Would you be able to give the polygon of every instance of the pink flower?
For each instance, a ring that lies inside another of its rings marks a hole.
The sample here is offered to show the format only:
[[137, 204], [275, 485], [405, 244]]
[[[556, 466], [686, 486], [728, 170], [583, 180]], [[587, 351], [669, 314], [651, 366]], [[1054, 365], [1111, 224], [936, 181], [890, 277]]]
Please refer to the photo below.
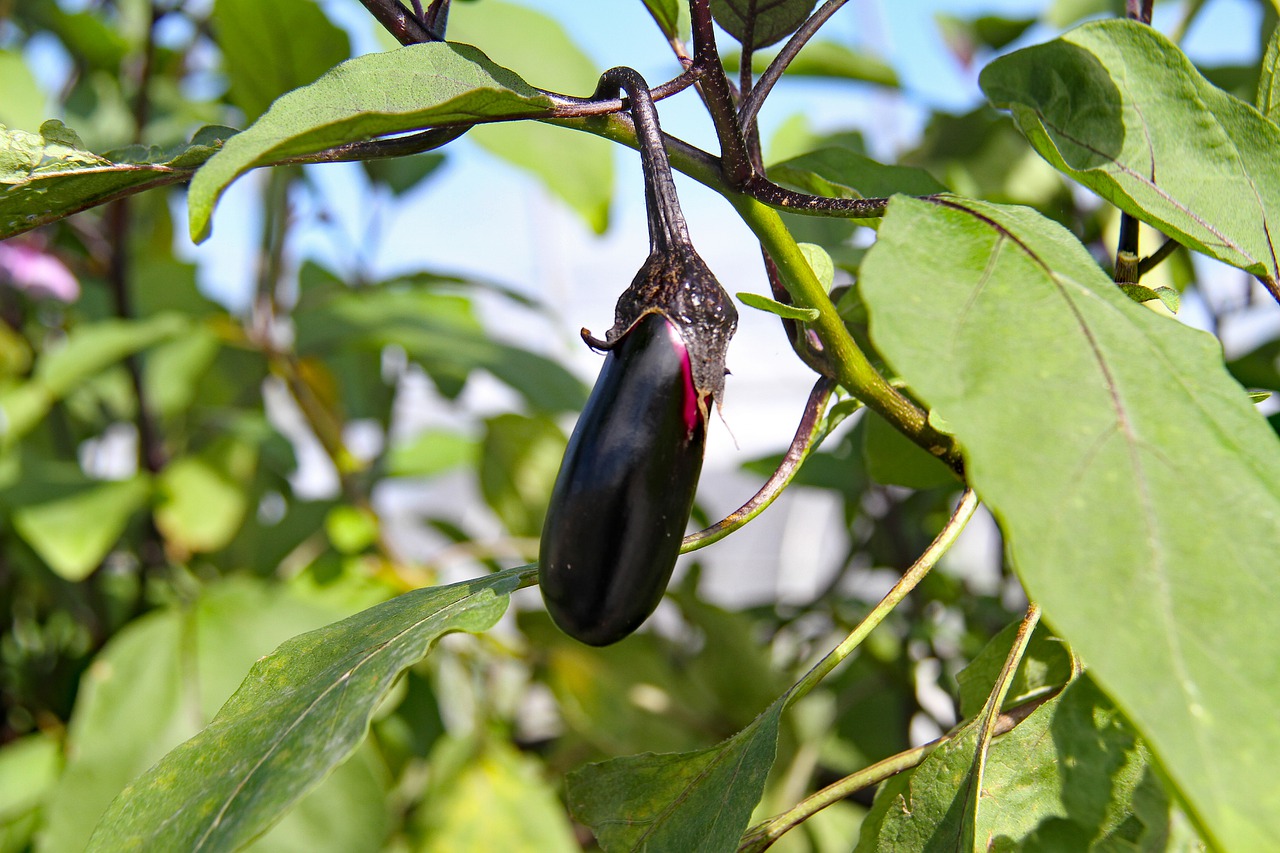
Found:
[[63, 262], [34, 242], [12, 239], [0, 243], [0, 284], [5, 284], [26, 292], [34, 298], [52, 298], [64, 302], [73, 302], [80, 296], [80, 287], [76, 278]]

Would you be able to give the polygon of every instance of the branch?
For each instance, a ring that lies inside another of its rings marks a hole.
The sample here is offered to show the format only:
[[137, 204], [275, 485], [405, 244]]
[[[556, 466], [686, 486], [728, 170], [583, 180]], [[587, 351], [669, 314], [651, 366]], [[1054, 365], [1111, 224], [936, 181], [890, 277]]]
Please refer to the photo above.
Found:
[[823, 412], [834, 388], [834, 381], [822, 376], [815, 384], [807, 400], [803, 415], [794, 437], [779, 466], [754, 496], [735, 511], [706, 529], [684, 537], [681, 552], [686, 553], [700, 549], [724, 538], [762, 513], [794, 479], [804, 461], [820, 441]]
[[[794, 32], [780, 52], [772, 61], [751, 92], [744, 94], [744, 99], [739, 109], [739, 119], [741, 126], [749, 126], [754, 122], [759, 110], [775, 84], [800, 51], [833, 14], [848, 1], [846, 0], [829, 0], [816, 11]], [[749, 69], [748, 55], [744, 48], [743, 58], [743, 67]]]
[[918, 584], [949, 549], [963, 530], [976, 509], [978, 501], [974, 491], [966, 488], [950, 519], [928, 547], [877, 605], [841, 643], [820, 661], [799, 681], [789, 691], [785, 702], [788, 707], [807, 694], [828, 674], [854, 651], [861, 643]]
[[694, 63], [702, 72], [699, 87], [715, 127], [719, 141], [725, 179], [735, 188], [741, 187], [754, 172], [733, 99], [733, 95], [716, 45], [713, 20], [710, 9], [710, 0], [690, 0], [690, 14], [694, 48]]
[[[827, 807], [846, 798], [859, 791], [880, 783], [897, 774], [916, 767], [935, 750], [954, 739], [959, 731], [958, 729], [929, 743], [907, 750], [885, 759], [846, 777], [810, 795], [784, 813], [754, 826], [744, 834], [738, 853], [758, 853], [768, 848], [788, 831]], [[1062, 692], [1058, 689], [1012, 708], [997, 717], [993, 733], [997, 737], [1009, 733], [1041, 706]]]
[[1173, 254], [1182, 245], [1172, 238], [1166, 238], [1165, 242], [1151, 255], [1141, 260], [1138, 266], [1138, 275], [1141, 276], [1149, 272]]
[[437, 36], [412, 12], [407, 9], [397, 0], [359, 0], [364, 6], [392, 36], [403, 45], [409, 45], [443, 40], [443, 36]]

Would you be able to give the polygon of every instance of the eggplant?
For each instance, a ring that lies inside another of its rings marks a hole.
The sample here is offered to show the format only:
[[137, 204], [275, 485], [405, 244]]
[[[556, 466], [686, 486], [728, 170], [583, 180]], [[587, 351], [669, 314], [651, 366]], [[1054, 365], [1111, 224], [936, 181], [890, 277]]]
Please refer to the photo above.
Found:
[[632, 69], [619, 68], [604, 72], [597, 98], [625, 89], [636, 128], [645, 178], [650, 240], [650, 256], [616, 303], [615, 322], [603, 341], [582, 330], [587, 344], [606, 353], [604, 365], [570, 440], [551, 496], [540, 543], [539, 580], [549, 614], [564, 632], [588, 645], [610, 645], [635, 631], [659, 604], [672, 573], [692, 507], [702, 463], [710, 409], [722, 400], [727, 345], [736, 328], [737, 310], [690, 242], [676, 194], [654, 107], [644, 80]]

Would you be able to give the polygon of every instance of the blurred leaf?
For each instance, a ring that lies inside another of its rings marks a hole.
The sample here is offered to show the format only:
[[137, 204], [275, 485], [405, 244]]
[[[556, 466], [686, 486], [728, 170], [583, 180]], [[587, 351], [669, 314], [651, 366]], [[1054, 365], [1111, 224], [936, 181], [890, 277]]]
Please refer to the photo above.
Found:
[[378, 519], [371, 511], [350, 505], [337, 505], [325, 517], [325, 528], [326, 534], [336, 550], [344, 554], [356, 554], [362, 552], [377, 541], [379, 533]]
[[1261, 62], [1261, 72], [1259, 78], [1255, 103], [1259, 111], [1274, 122], [1280, 117], [1280, 26], [1273, 31], [1267, 46], [1265, 54]]
[[123, 534], [131, 518], [147, 504], [152, 492], [150, 480], [141, 476], [119, 481], [93, 481], [73, 468], [47, 464], [31, 467], [25, 473], [40, 480], [4, 492], [3, 501], [13, 507], [12, 523], [15, 531], [58, 576], [71, 581], [81, 581], [98, 567]]
[[0, 432], [5, 443], [12, 443], [35, 427], [53, 404], [84, 383], [127, 356], [188, 331], [186, 318], [170, 314], [140, 321], [106, 320], [82, 325], [73, 330], [60, 345], [48, 348], [38, 359], [32, 379], [0, 391], [0, 413], [4, 416]]
[[390, 189], [393, 194], [399, 196], [413, 189], [440, 167], [446, 158], [443, 154], [429, 152], [416, 155], [364, 160], [360, 161], [362, 167], [371, 180]]
[[1034, 18], [1011, 18], [995, 15], [984, 15], [973, 18], [965, 18], [941, 12], [934, 15], [944, 42], [962, 64], [969, 65], [977, 52], [981, 50], [999, 50], [1017, 39], [1036, 22]]
[[308, 86], [290, 92], [276, 100], [258, 121], [230, 141], [197, 173], [191, 185], [188, 201], [191, 237], [199, 243], [208, 237], [213, 207], [227, 186], [247, 170], [283, 159], [318, 152], [339, 144], [436, 125], [463, 124], [471, 120], [537, 113], [550, 106], [549, 101], [509, 71], [492, 63], [482, 52], [469, 46], [437, 42], [415, 45], [383, 53], [368, 54], [344, 62]]
[[445, 738], [436, 745], [430, 760], [430, 783], [416, 820], [425, 838], [419, 853], [455, 853], [459, 851], [523, 851], [552, 853], [580, 851], [564, 809], [551, 785], [542, 776], [541, 764], [504, 741], [486, 737], [482, 742]]
[[1270, 236], [1273, 213], [1280, 208], [1280, 172], [1274, 154], [1280, 147], [1280, 129], [1248, 105], [1209, 84], [1179, 49], [1151, 27], [1117, 19], [1084, 25], [1059, 39], [1000, 58], [984, 69], [979, 82], [994, 105], [1010, 109], [1022, 131], [1039, 153], [1055, 167], [1124, 210], [1192, 248], [1274, 282], [1280, 275]]
[[1227, 368], [1240, 384], [1248, 388], [1262, 388], [1280, 391], [1280, 339], [1273, 339], [1262, 344], [1252, 351], [1236, 358], [1227, 364]]
[[529, 569], [515, 569], [475, 581], [414, 591], [328, 626], [294, 638], [254, 664], [242, 685], [200, 734], [183, 744], [133, 782], [115, 800], [94, 831], [93, 849], [189, 849], [196, 844], [229, 850], [254, 838], [352, 753], [363, 738], [375, 708], [404, 669], [423, 658], [441, 635], [454, 631], [483, 631], [491, 628], [505, 610], [510, 592], [529, 576]]
[[279, 95], [311, 83], [323, 73], [350, 56], [349, 40], [345, 32], [330, 22], [319, 5], [309, 0], [274, 0], [269, 6], [254, 0], [215, 0], [212, 19], [225, 73], [230, 78], [230, 100], [244, 112], [248, 121], [255, 121]]
[[740, 292], [735, 294], [736, 298], [745, 305], [786, 319], [802, 321], [812, 321], [818, 318], [820, 312], [816, 309], [807, 309], [781, 303], [767, 297], [748, 292]]
[[[560, 92], [590, 94], [596, 87], [600, 71], [556, 20], [536, 10], [498, 0], [453, 6], [449, 26], [449, 39], [482, 46], [492, 59], [538, 85]], [[475, 128], [469, 138], [497, 156], [533, 174], [583, 218], [596, 234], [607, 230], [613, 183], [613, 146], [592, 136], [533, 122], [521, 122]]]
[[592, 829], [604, 853], [636, 849], [696, 851], [710, 853], [734, 851], [763, 792], [765, 781], [774, 760], [783, 701], [781, 697], [742, 731], [717, 746], [691, 753], [656, 755], [651, 753], [614, 759], [575, 770], [566, 779], [568, 803], [573, 814]]
[[466, 297], [435, 292], [430, 286], [390, 286], [342, 292], [315, 307], [297, 312], [297, 347], [302, 354], [327, 354], [337, 347], [372, 347], [378, 350], [387, 345], [401, 346], [413, 361], [420, 363], [443, 392], [460, 390], [471, 370], [484, 368], [523, 396], [535, 410], [550, 413], [580, 410], [587, 393], [581, 382], [563, 367], [548, 358], [501, 343], [486, 334]]
[[755, 48], [768, 46], [791, 34], [807, 19], [817, 0], [711, 0], [711, 10], [716, 22], [741, 43]]
[[198, 132], [188, 144], [165, 149], [136, 146], [99, 156], [85, 149], [77, 134], [57, 120], [44, 121], [37, 134], [0, 127], [0, 241], [86, 209], [134, 193], [187, 180], [195, 169], [217, 151], [232, 132], [225, 128], [207, 127]]
[[195, 325], [185, 335], [159, 344], [151, 350], [143, 367], [144, 394], [154, 413], [167, 418], [179, 417], [189, 411], [199, 398], [200, 380], [214, 364], [222, 347], [222, 340], [211, 325]]
[[928, 489], [957, 484], [957, 478], [942, 461], [934, 457], [904, 436], [875, 412], [869, 410], [863, 416], [864, 424], [862, 452], [868, 475], [878, 483], [918, 489]]
[[544, 417], [527, 417], [516, 414], [506, 414], [486, 420], [486, 431], [481, 448], [479, 473], [481, 490], [486, 501], [511, 535], [536, 537], [540, 535], [549, 497], [568, 441], [554, 421]]
[[1123, 0], [1052, 0], [1044, 16], [1055, 29], [1064, 29], [1084, 18], [1099, 15], [1105, 15], [1109, 17], [1122, 16], [1126, 13]]
[[[211, 717], [256, 659], [290, 635], [324, 624], [339, 614], [295, 599], [284, 588], [238, 579], [222, 582], [204, 592], [192, 606], [154, 612], [132, 622], [111, 639], [84, 676], [67, 735], [67, 766], [47, 807], [40, 849], [48, 851], [84, 850], [98, 816], [130, 779], [159, 760], [165, 752], [194, 734]], [[210, 780], [197, 774], [191, 782]]]
[[410, 439], [394, 443], [387, 454], [385, 462], [387, 477], [431, 477], [458, 467], [469, 467], [480, 459], [479, 443], [467, 436], [446, 430], [428, 429]]
[[[1073, 676], [1070, 652], [1064, 642], [1053, 636], [1041, 621], [1035, 628], [1009, 687], [1003, 707], [1006, 710], [1042, 695], [1048, 691], [1065, 685]], [[957, 676], [959, 687], [960, 713], [963, 718], [971, 718], [980, 713], [1002, 669], [1020, 624], [1016, 622], [1010, 624], [992, 639], [973, 660]]]
[[30, 69], [19, 52], [8, 50], [0, 50], [0, 91], [5, 91], [5, 97], [0, 103], [0, 124], [16, 129], [36, 130], [46, 117], [46, 99]]
[[927, 195], [947, 191], [945, 187], [923, 170], [915, 167], [882, 164], [842, 147], [825, 147], [775, 165], [770, 170], [770, 176], [777, 180], [788, 182], [815, 194], [837, 198], [882, 197], [898, 193], [914, 195]]
[[898, 197], [893, 202], [860, 278], [878, 348], [952, 429], [965, 450], [970, 481], [1001, 523], [1013, 564], [1031, 597], [1144, 735], [1203, 828], [1225, 849], [1252, 849], [1280, 831], [1280, 765], [1258, 759], [1280, 736], [1280, 719], [1268, 711], [1280, 698], [1280, 638], [1254, 628], [1261, 614], [1280, 609], [1280, 593], [1269, 572], [1270, 542], [1280, 535], [1280, 442], [1222, 366], [1218, 340], [1135, 305], [1119, 291], [1070, 233], [1027, 210], [952, 199], [934, 204]]
[[256, 447], [228, 436], [196, 455], [189, 455], [172, 461], [159, 474], [156, 482], [158, 495], [154, 517], [156, 525], [168, 544], [184, 554], [214, 552], [228, 545], [239, 529], [249, 508], [248, 485], [256, 467], [258, 456]]
[[38, 733], [26, 736], [6, 744], [0, 750], [0, 853], [18, 853], [30, 849], [29, 845], [40, 823], [42, 805], [58, 777], [62, 763], [59, 744], [50, 734]]
[[[812, 77], [844, 79], [868, 82], [895, 88], [900, 84], [897, 75], [892, 66], [878, 55], [831, 41], [815, 40], [808, 43], [786, 68], [785, 77]], [[752, 54], [752, 69], [754, 73], [763, 74], [777, 53], [757, 53]], [[733, 74], [740, 69], [741, 54], [734, 52], [724, 56], [725, 70]]]

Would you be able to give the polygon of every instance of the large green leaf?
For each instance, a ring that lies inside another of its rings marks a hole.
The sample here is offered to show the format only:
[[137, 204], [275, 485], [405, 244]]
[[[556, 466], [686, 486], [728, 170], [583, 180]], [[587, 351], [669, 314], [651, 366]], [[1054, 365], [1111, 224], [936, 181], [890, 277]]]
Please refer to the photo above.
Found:
[[838, 198], [883, 197], [898, 193], [924, 195], [945, 192], [946, 188], [922, 168], [882, 164], [847, 148], [836, 146], [827, 146], [780, 163], [770, 168], [770, 177], [796, 185], [814, 194]]
[[452, 586], [415, 590], [321, 629], [294, 638], [254, 664], [242, 685], [201, 733], [177, 748], [131, 784], [114, 801], [96, 829], [90, 845], [96, 850], [169, 849], [234, 849], [258, 835], [353, 752], [363, 738], [374, 710], [403, 670], [423, 658], [439, 636], [452, 631], [485, 631], [504, 613], [510, 592], [532, 575], [525, 567]]
[[195, 176], [189, 195], [190, 228], [193, 239], [201, 241], [208, 237], [213, 207], [227, 186], [247, 170], [287, 158], [315, 153], [340, 144], [439, 125], [453, 125], [544, 113], [551, 102], [513, 73], [493, 63], [480, 50], [463, 44], [429, 43], [361, 56], [340, 64], [313, 83], [280, 97], [258, 121], [227, 143]]
[[242, 110], [249, 121], [256, 120], [280, 94], [311, 83], [327, 70], [350, 56], [349, 40], [345, 32], [329, 21], [319, 5], [311, 0], [274, 0], [268, 5], [255, 0], [215, 0], [213, 21], [225, 72], [230, 80], [230, 100]]
[[716, 21], [738, 41], [755, 48], [768, 46], [780, 40], [793, 32], [807, 19], [817, 0], [711, 0], [711, 11]]
[[156, 762], [169, 750], [196, 733], [233, 691], [251, 664], [287, 637], [322, 625], [343, 613], [302, 600], [282, 587], [270, 588], [261, 583], [241, 579], [222, 582], [205, 591], [190, 605], [159, 610], [130, 623], [109, 642], [84, 675], [67, 735], [67, 767], [47, 805], [40, 849], [44, 853], [84, 850], [94, 823], [129, 780]]
[[198, 166], [211, 157], [234, 131], [219, 127], [207, 127], [197, 133], [190, 143], [169, 149], [135, 146], [99, 155], [86, 150], [76, 133], [55, 119], [43, 123], [38, 134], [0, 127], [0, 241], [78, 212], [147, 189], [186, 181]]
[[[455, 6], [449, 21], [449, 39], [483, 46], [488, 56], [541, 87], [562, 92], [587, 94], [594, 90], [601, 71], [555, 20], [531, 8], [495, 0]], [[532, 122], [521, 122], [478, 127], [469, 138], [496, 155], [534, 174], [546, 187], [570, 205], [597, 234], [606, 231], [613, 184], [613, 145], [592, 136]]]
[[934, 203], [895, 198], [859, 279], [877, 348], [955, 433], [964, 448], [970, 480], [1002, 524], [1016, 570], [1056, 632], [1066, 639], [1150, 744], [1210, 839], [1225, 850], [1264, 849], [1280, 832], [1280, 765], [1266, 757], [1280, 737], [1280, 635], [1262, 628], [1280, 607], [1273, 550], [1280, 533], [1280, 442], [1224, 368], [1218, 341], [1133, 303], [1113, 284], [1071, 234], [1030, 210], [959, 200]]
[[1209, 84], [1180, 50], [1152, 28], [1131, 21], [1115, 20], [1086, 24], [1059, 39], [996, 59], [980, 76], [981, 87], [994, 105], [1010, 109], [1023, 132], [1045, 160], [1125, 211], [1149, 223], [1188, 246], [1274, 283], [1280, 275], [1272, 234], [1280, 230], [1280, 178], [1280, 129], [1254, 108]]
[[761, 795], [776, 752], [780, 714], [786, 697], [778, 699], [746, 728], [715, 747], [688, 753], [635, 755], [589, 765], [571, 773], [567, 780], [567, 796], [572, 812], [592, 829], [605, 853], [627, 850], [698, 851], [702, 853], [737, 850], [740, 838]]

